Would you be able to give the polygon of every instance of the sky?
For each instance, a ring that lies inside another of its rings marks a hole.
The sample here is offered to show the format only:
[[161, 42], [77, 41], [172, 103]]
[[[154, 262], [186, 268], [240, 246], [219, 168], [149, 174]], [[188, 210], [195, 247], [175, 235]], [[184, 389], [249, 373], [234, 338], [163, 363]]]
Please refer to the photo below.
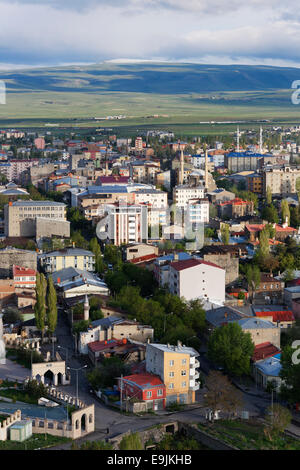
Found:
[[280, 0], [67, 0], [0, 0], [0, 69], [22, 68], [30, 66], [97, 63], [105, 61], [170, 61], [224, 64], [259, 64], [300, 67], [300, 13], [296, 0], [289, 0], [287, 5]]

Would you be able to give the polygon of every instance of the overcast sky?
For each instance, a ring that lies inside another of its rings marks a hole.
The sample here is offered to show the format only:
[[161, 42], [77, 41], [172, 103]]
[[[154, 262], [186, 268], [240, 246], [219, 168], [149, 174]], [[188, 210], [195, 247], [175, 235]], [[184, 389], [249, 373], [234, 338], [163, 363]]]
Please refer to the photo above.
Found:
[[222, 64], [231, 63], [300, 66], [300, 14], [297, 0], [289, 0], [287, 7], [282, 0], [102, 0], [0, 0], [0, 68], [81, 63], [90, 63], [121, 59], [142, 60], [164, 60]]

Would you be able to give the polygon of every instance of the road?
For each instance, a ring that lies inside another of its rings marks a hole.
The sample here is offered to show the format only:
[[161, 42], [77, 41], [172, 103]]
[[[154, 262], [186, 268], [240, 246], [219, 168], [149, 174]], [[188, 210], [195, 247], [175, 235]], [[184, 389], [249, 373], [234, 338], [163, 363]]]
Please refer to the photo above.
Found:
[[[90, 387], [86, 378], [85, 370], [78, 371], [78, 380], [79, 398], [89, 405], [94, 403], [95, 407], [95, 432], [77, 441], [79, 443], [85, 441], [103, 440], [107, 437], [111, 438], [117, 435], [129, 431], [140, 431], [148, 428], [156, 424], [177, 420], [191, 423], [205, 421], [205, 409], [201, 404], [201, 396], [204, 392], [200, 392], [200, 404], [190, 409], [186, 409], [180, 412], [169, 413], [161, 412], [157, 415], [148, 415], [140, 416], [123, 414], [104, 405], [100, 400], [90, 393]], [[85, 365], [83, 357], [75, 357], [74, 350], [73, 339], [71, 335], [70, 329], [63, 315], [59, 315], [58, 325], [56, 330], [57, 340], [57, 344], [64, 349], [57, 349], [63, 358], [66, 358], [66, 348], [68, 352], [68, 358], [67, 365], [72, 368], [79, 368]], [[243, 392], [243, 400], [244, 404], [243, 409], [249, 411], [250, 416], [263, 416], [266, 408], [271, 405], [271, 398], [256, 397]], [[57, 388], [76, 397], [76, 372], [71, 371], [71, 384], [67, 386], [62, 386]], [[63, 444], [52, 449], [69, 449], [72, 444]], [[299, 433], [300, 428], [292, 425], [290, 431], [294, 433]], [[105, 433], [107, 428], [109, 428], [109, 434]]]

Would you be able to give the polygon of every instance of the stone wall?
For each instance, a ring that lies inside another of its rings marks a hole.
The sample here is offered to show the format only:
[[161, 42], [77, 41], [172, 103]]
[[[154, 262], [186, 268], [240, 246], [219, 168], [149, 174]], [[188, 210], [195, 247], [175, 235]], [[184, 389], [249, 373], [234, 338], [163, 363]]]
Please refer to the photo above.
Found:
[[37, 240], [45, 237], [48, 238], [52, 236], [57, 236], [69, 238], [70, 236], [70, 222], [63, 220], [58, 220], [42, 218], [36, 218], [36, 229], [35, 236]]
[[35, 251], [31, 251], [12, 248], [7, 248], [0, 251], [0, 274], [1, 278], [9, 277], [12, 276], [12, 268], [14, 264], [27, 268], [32, 269], [37, 269], [37, 254]]
[[222, 441], [217, 438], [211, 436], [203, 430], [200, 430], [196, 424], [189, 424], [179, 422], [179, 432], [188, 437], [194, 439], [198, 442], [213, 450], [240, 450]]
[[226, 271], [225, 281], [226, 285], [230, 284], [238, 278], [239, 274], [239, 259], [237, 258], [231, 257], [230, 252], [225, 254], [205, 254], [203, 258], [206, 261], [211, 262], [225, 269]]

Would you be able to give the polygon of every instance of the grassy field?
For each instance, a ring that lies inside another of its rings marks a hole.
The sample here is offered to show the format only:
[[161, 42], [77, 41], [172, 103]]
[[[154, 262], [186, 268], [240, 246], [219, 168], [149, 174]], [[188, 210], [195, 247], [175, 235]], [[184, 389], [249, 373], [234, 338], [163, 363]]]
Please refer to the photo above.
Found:
[[[229, 66], [209, 66], [190, 64], [127, 65], [121, 66], [107, 64], [99, 66], [54, 68], [2, 73], [0, 78], [5, 81], [7, 89], [6, 105], [0, 105], [0, 126], [25, 128], [38, 127], [43, 128], [49, 124], [57, 124], [61, 127], [88, 128], [111, 128], [120, 135], [133, 135], [139, 130], [147, 130], [155, 128], [170, 130], [183, 135], [221, 134], [232, 132], [237, 126], [229, 121], [244, 121], [240, 126], [257, 128], [261, 120], [270, 121], [265, 124], [275, 125], [300, 123], [300, 107], [291, 103], [291, 81], [300, 77], [300, 70], [292, 68]], [[94, 120], [97, 118], [124, 115], [126, 119]]]
[[300, 441], [283, 435], [275, 438], [271, 441], [267, 439], [264, 433], [264, 428], [262, 424], [242, 421], [234, 421], [224, 420], [222, 421], [217, 421], [212, 425], [209, 426], [200, 424], [198, 426], [206, 432], [242, 450], [300, 450]]
[[47, 434], [46, 435], [42, 434], [33, 434], [31, 438], [23, 442], [14, 442], [9, 440], [5, 441], [0, 441], [0, 450], [29, 450], [40, 449], [50, 447], [67, 442], [72, 441], [68, 438], [54, 436]]

